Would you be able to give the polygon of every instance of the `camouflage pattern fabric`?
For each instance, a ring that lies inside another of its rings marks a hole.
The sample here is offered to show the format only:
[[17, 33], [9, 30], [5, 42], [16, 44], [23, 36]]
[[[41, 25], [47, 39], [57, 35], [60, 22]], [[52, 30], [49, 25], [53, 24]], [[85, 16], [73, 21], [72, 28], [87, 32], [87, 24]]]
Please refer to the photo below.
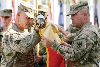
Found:
[[74, 66], [77, 67], [99, 67], [98, 64], [100, 61], [100, 51], [99, 53], [100, 49], [100, 35], [97, 29], [93, 26], [92, 26], [90, 22], [86, 24], [81, 28], [82, 29], [78, 31], [75, 37], [72, 42], [72, 44], [68, 46], [60, 45], [57, 44], [53, 45], [53, 49], [57, 51], [61, 54], [63, 55], [66, 60], [70, 60], [74, 62], [76, 62], [78, 63]]
[[13, 25], [11, 29], [10, 29], [4, 34], [3, 38], [2, 42], [3, 40], [2, 44], [3, 50], [3, 55], [1, 61], [1, 67], [33, 67], [34, 66], [33, 63], [34, 63], [33, 60], [33, 51], [32, 50], [35, 45], [40, 41], [39, 35], [33, 30], [33, 32], [23, 31], [25, 32], [18, 32], [20, 31], [17, 27], [16, 25]]
[[78, 30], [75, 26], [74, 28], [72, 24], [70, 24], [68, 28], [67, 27], [66, 31], [71, 33], [71, 36], [68, 42], [70, 45], [72, 42], [72, 41], [76, 35], [76, 34]]

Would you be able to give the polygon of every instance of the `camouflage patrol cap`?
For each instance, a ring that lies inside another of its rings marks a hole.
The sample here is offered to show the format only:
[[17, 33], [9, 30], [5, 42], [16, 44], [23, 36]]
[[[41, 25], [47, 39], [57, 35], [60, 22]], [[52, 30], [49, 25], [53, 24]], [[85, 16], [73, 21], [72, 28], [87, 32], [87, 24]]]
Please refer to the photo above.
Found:
[[76, 4], [71, 6], [70, 5], [70, 10], [68, 14], [67, 15], [67, 16], [75, 14], [80, 11], [80, 10], [85, 8], [88, 9], [89, 9], [88, 2], [86, 1], [81, 1]]
[[38, 5], [38, 11], [40, 11], [47, 12], [48, 10], [48, 6], [46, 5]]
[[22, 11], [25, 12], [26, 15], [31, 18], [34, 18], [34, 9], [32, 9], [32, 7], [28, 5], [20, 3], [20, 5], [18, 7], [18, 11]]
[[0, 16], [12, 16], [12, 9], [2, 9], [4, 10], [0, 10]]

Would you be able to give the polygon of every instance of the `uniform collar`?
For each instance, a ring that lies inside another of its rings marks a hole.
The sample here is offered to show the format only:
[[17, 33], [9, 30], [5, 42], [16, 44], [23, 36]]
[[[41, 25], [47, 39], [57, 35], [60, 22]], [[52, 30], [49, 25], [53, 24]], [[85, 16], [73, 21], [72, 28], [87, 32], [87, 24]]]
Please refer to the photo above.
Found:
[[89, 27], [90, 24], [91, 26], [91, 22], [87, 22], [89, 23], [84, 24], [82, 27], [77, 33], [78, 34], [85, 28]]
[[91, 22], [87, 22], [89, 23], [84, 24], [81, 29], [82, 30], [87, 27], [89, 27], [90, 24], [91, 26]]
[[21, 30], [20, 30], [14, 22], [12, 29], [18, 32], [25, 32]]

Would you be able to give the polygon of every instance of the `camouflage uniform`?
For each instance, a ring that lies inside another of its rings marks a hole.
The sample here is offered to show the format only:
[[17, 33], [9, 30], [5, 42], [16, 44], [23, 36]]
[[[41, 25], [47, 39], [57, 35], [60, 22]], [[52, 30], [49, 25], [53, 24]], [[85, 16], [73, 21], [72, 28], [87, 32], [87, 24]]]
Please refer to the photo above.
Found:
[[72, 42], [72, 41], [76, 35], [76, 34], [78, 30], [75, 26], [74, 28], [72, 24], [70, 24], [68, 28], [67, 27], [66, 31], [71, 33], [71, 36], [68, 42], [70, 45]]
[[[20, 32], [20, 28], [19, 30], [18, 27], [14, 24], [11, 29], [10, 29], [4, 34], [3, 38], [2, 42], [3, 41], [2, 43], [3, 53], [1, 61], [1, 67], [34, 67], [33, 54], [33, 47], [40, 41], [40, 37], [38, 33], [36, 33], [36, 31], [34, 29], [30, 32], [29, 33], [26, 29], [24, 32]], [[22, 5], [20, 5], [20, 10], [21, 8], [24, 12], [24, 10], [28, 11], [26, 7]]]
[[[38, 65], [38, 67], [47, 67], [46, 62], [47, 61], [47, 52], [46, 52], [46, 47], [44, 47], [44, 45], [41, 42], [39, 42], [40, 47], [39, 47], [39, 56], [42, 56], [42, 58], [41, 61], [38, 62], [38, 63], [35, 62], [36, 63], [36, 67]], [[37, 46], [35, 47], [35, 51], [34, 51], [36, 56], [37, 55], [36, 53], [37, 53], [37, 49], [36, 48], [37, 48]], [[36, 61], [36, 60], [35, 60]]]
[[78, 30], [75, 26], [74, 28], [72, 24], [70, 24], [68, 28], [65, 30], [72, 33], [76, 33]]
[[[46, 22], [47, 24], [48, 22], [47, 23], [45, 18], [47, 18], [47, 15], [46, 14], [48, 10], [48, 6], [46, 5], [38, 5], [38, 14], [36, 20], [38, 25], [39, 23], [39, 27], [44, 30], [46, 26]], [[47, 62], [47, 56], [46, 47], [44, 47], [44, 46], [40, 41], [39, 43], [39, 56], [43, 57], [42, 58], [41, 61], [38, 62], [38, 66], [37, 66], [37, 62], [36, 65], [36, 67], [42, 67], [47, 67], [46, 60]], [[35, 47], [35, 50], [36, 54], [38, 49], [37, 48], [38, 46]], [[41, 19], [43, 20], [40, 20]], [[41, 35], [41, 34], [40, 33], [40, 35]]]
[[[53, 45], [53, 48], [61, 53], [65, 58], [66, 59], [73, 61], [78, 62], [78, 66], [76, 64], [76, 67], [97, 67], [95, 65], [96, 63], [97, 65], [100, 59], [100, 54], [99, 56], [100, 47], [99, 49], [100, 45], [100, 36], [97, 29], [92, 26], [91, 23], [87, 23], [87, 24], [83, 26], [81, 30], [77, 33], [71, 45], [72, 46], [65, 46], [61, 45], [63, 46], [57, 45]], [[87, 65], [90, 64], [90, 66], [84, 66]]]
[[[99, 67], [99, 65], [98, 65], [100, 61], [100, 51], [99, 53], [100, 49], [100, 35], [97, 28], [90, 24], [92, 23], [89, 22], [84, 25], [82, 27], [76, 34], [76, 35], [73, 40], [71, 45], [66, 46], [62, 45], [60, 45], [56, 44], [52, 46], [54, 50], [58, 51], [58, 52], [64, 56], [65, 60], [69, 60], [73, 62], [72, 67]], [[83, 8], [87, 8], [88, 3], [86, 2], [80, 2], [79, 4], [75, 6], [71, 6], [72, 9], [71, 10], [69, 14], [69, 15], [73, 13], [74, 14], [76, 13]]]
[[[27, 31], [23, 33], [17, 32], [19, 31], [16, 26], [15, 24], [9, 31], [7, 31], [3, 38], [3, 44], [2, 42], [3, 48], [3, 55], [1, 64], [5, 66], [6, 67], [34, 67], [32, 66], [34, 65], [29, 63], [33, 63], [33, 59], [29, 57], [32, 56], [33, 58], [33, 52], [32, 54], [33, 51], [32, 50], [35, 45], [40, 41], [39, 36], [34, 30], [32, 33], [27, 32]], [[29, 62], [27, 61], [30, 60]]]

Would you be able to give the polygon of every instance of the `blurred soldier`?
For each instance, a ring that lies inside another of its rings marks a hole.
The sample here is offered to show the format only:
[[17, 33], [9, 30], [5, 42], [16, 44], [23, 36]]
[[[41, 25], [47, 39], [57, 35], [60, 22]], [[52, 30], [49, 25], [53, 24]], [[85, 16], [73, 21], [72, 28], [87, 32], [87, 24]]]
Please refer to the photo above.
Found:
[[33, 50], [32, 50], [35, 45], [40, 41], [40, 38], [38, 32], [36, 32], [33, 28], [33, 31], [32, 32], [28, 32], [28, 31], [24, 29], [28, 29], [29, 26], [28, 23], [30, 20], [30, 18], [34, 18], [34, 17], [33, 13], [34, 15], [33, 9], [26, 5], [20, 4], [18, 7], [18, 11], [16, 17], [15, 22], [11, 28], [7, 31], [3, 37], [2, 43], [3, 51], [3, 55], [1, 61], [1, 67], [34, 67], [33, 62], [34, 62], [33, 59]]
[[[41, 29], [39, 32], [40, 32], [41, 37], [46, 37], [52, 40], [53, 41], [57, 40], [55, 41], [60, 42], [61, 42], [60, 36], [59, 35], [61, 34], [59, 30], [58, 31], [58, 26], [53, 24], [54, 23], [48, 22], [47, 13], [46, 11], [49, 9], [44, 7], [46, 6], [42, 5], [39, 5], [39, 9], [40, 7], [39, 12], [39, 13], [37, 17], [37, 24], [38, 22]], [[47, 53], [48, 52], [47, 55], [49, 56], [43, 55], [45, 58], [46, 60], [47, 58], [47, 65], [50, 67], [57, 67], [55, 66], [59, 67], [58, 66], [64, 67], [65, 66], [63, 57], [60, 55], [56, 53], [58, 52], [56, 52], [50, 48], [47, 48]], [[46, 52], [44, 52], [45, 55], [46, 53]], [[43, 53], [43, 51], [41, 52]], [[41, 22], [41, 23], [40, 24], [40, 22]], [[42, 45], [43, 45], [43, 44], [42, 43]], [[40, 48], [41, 48], [41, 47], [40, 46]], [[44, 46], [44, 48], [45, 48], [45, 47]], [[42, 48], [42, 50], [43, 50], [43, 49]], [[52, 56], [52, 54], [53, 54], [53, 55]], [[37, 58], [37, 60], [38, 60], [38, 59]], [[55, 60], [54, 61], [54, 59], [55, 59]], [[53, 62], [54, 62], [54, 63], [53, 64]]]
[[0, 11], [0, 38], [1, 36], [0, 41], [0, 61], [1, 59], [1, 51], [2, 53], [1, 43], [2, 37], [5, 31], [7, 31], [11, 26], [12, 13], [12, 10], [10, 9], [4, 9]]
[[[72, 22], [73, 26], [79, 29], [79, 30], [76, 34], [76, 35], [73, 40], [71, 45], [57, 45], [59, 44], [52, 45], [53, 49], [54, 49], [63, 55], [66, 60], [69, 60], [73, 62], [72, 64], [68, 65], [68, 67], [99, 67], [99, 65], [98, 65], [100, 61], [100, 35], [97, 28], [96, 28], [92, 25], [91, 24], [90, 20], [89, 7], [87, 2], [85, 1], [80, 1], [80, 2], [76, 4], [71, 6], [70, 9], [70, 11], [68, 15], [71, 15]], [[53, 43], [51, 42], [45, 38], [41, 40], [43, 40], [43, 43], [46, 43], [46, 46], [50, 45]]]
[[[44, 29], [46, 26], [47, 20], [46, 22], [47, 18], [47, 15], [46, 15], [48, 7], [45, 5], [38, 5], [38, 14], [36, 18], [36, 25], [38, 25], [40, 29]], [[40, 48], [39, 46], [39, 53], [38, 54], [40, 55], [36, 55], [35, 60], [35, 67], [48, 67], [46, 65], [47, 57], [46, 46], [45, 48], [43, 44], [41, 44], [41, 41], [39, 44]], [[36, 48], [36, 52], [37, 54], [37, 50], [38, 50], [36, 45], [35, 50]]]

